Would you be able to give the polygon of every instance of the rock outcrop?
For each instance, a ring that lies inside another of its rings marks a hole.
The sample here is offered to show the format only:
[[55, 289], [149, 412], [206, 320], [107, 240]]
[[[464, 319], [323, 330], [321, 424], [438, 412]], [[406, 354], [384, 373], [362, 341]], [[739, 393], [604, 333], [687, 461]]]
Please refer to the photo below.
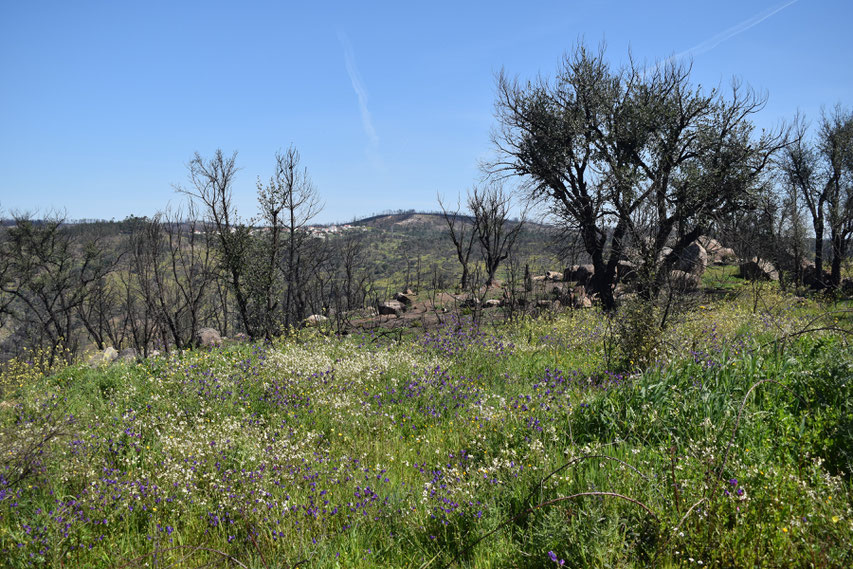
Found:
[[707, 252], [710, 263], [720, 264], [731, 263], [737, 259], [733, 249], [723, 246], [718, 240], [708, 236], [700, 236], [697, 241]]
[[405, 310], [405, 306], [400, 302], [396, 300], [391, 300], [380, 303], [377, 308], [380, 315], [391, 315], [400, 316]]
[[106, 366], [111, 364], [119, 357], [119, 353], [115, 348], [108, 346], [102, 351], [97, 352], [90, 357], [89, 364], [91, 367]]
[[684, 249], [678, 257], [677, 270], [687, 273], [701, 276], [704, 272], [708, 265], [708, 254], [704, 247], [698, 242], [693, 242]]
[[572, 281], [582, 285], [588, 284], [594, 273], [594, 266], [590, 264], [586, 264], [582, 265], [574, 265], [566, 270], [564, 273], [564, 279], [567, 281]]
[[222, 339], [219, 333], [216, 329], [208, 327], [203, 327], [198, 330], [195, 335], [195, 341], [198, 346], [206, 348], [220, 347], [222, 344]]
[[322, 315], [316, 314], [312, 314], [303, 320], [301, 324], [302, 327], [314, 327], [319, 326], [328, 321], [328, 317]]
[[413, 294], [408, 290], [404, 293], [399, 292], [394, 295], [394, 300], [401, 303], [407, 307], [411, 306], [413, 303]]
[[758, 280], [779, 281], [779, 274], [773, 264], [766, 260], [754, 257], [748, 261], [741, 262], [739, 266], [739, 273], [742, 278], [750, 280]]

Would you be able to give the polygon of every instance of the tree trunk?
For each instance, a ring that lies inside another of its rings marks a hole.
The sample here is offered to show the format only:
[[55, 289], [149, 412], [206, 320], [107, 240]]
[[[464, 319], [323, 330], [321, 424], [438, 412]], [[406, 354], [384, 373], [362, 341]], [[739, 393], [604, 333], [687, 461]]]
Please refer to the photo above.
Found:
[[833, 231], [832, 240], [832, 254], [830, 284], [831, 288], [836, 289], [840, 286], [841, 280], [841, 265], [844, 254], [844, 241], [840, 233]]
[[815, 222], [814, 226], [815, 234], [815, 269], [816, 277], [821, 284], [823, 279], [823, 218], [819, 217]]

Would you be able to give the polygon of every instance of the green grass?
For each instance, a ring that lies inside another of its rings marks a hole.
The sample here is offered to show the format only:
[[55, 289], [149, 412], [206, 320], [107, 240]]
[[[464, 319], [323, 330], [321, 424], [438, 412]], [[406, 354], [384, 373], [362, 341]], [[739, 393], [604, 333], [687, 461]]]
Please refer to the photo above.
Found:
[[[265, 346], [238, 345], [98, 369], [75, 365], [45, 376], [24, 363], [9, 366], [3, 376], [5, 399], [0, 412], [3, 487], [0, 502], [0, 559], [9, 567], [198, 567], [207, 563], [266, 567], [551, 567], [550, 552], [571, 567], [719, 566], [730, 567], [847, 567], [853, 564], [853, 496], [850, 473], [853, 462], [853, 355], [847, 334], [832, 329], [798, 334], [823, 308], [763, 290], [759, 311], [750, 298], [700, 306], [657, 334], [647, 365], [633, 364], [618, 322], [593, 309], [473, 331], [466, 323], [394, 343], [380, 337], [329, 338], [306, 334]], [[8, 485], [28, 463], [33, 469], [19, 484]]]

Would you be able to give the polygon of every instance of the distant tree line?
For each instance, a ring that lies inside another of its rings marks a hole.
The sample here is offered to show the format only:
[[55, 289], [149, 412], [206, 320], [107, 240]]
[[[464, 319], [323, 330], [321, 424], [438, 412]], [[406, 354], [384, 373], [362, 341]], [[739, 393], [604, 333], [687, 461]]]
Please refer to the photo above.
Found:
[[166, 351], [193, 346], [198, 328], [211, 325], [225, 335], [242, 333], [254, 340], [267, 340], [300, 323], [311, 314], [337, 314], [339, 322], [348, 312], [376, 302], [371, 275], [366, 271], [364, 235], [358, 232], [348, 232], [325, 239], [313, 238], [305, 226], [322, 208], [317, 191], [300, 162], [300, 155], [293, 147], [276, 156], [273, 173], [267, 181], [257, 180], [260, 219], [242, 220], [233, 204], [232, 193], [237, 153], [227, 156], [218, 150], [209, 160], [196, 154], [188, 164], [188, 184], [177, 189], [189, 198], [183, 209], [167, 209], [150, 218], [131, 217], [119, 224], [122, 231], [109, 233], [109, 224], [68, 225], [60, 214], [37, 220], [20, 213], [0, 233], [0, 341], [6, 358], [24, 349], [45, 349], [55, 356], [72, 358], [87, 347], [132, 347], [144, 356], [153, 350]]

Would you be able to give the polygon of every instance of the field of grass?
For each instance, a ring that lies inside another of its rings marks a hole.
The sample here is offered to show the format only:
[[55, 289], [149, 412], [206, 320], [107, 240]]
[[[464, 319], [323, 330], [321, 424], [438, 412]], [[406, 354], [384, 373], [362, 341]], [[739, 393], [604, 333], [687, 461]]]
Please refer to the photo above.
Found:
[[594, 309], [481, 329], [455, 319], [437, 331], [395, 342], [381, 337], [332, 338], [305, 334], [264, 346], [240, 344], [97, 369], [76, 365], [44, 374], [25, 361], [11, 363], [3, 373], [0, 440], [0, 565], [11, 567], [559, 567], [853, 567], [853, 349], [839, 319], [813, 303], [764, 292], [759, 311], [748, 297], [699, 307], [676, 318], [666, 332], [645, 337], [628, 312], [611, 319]]

